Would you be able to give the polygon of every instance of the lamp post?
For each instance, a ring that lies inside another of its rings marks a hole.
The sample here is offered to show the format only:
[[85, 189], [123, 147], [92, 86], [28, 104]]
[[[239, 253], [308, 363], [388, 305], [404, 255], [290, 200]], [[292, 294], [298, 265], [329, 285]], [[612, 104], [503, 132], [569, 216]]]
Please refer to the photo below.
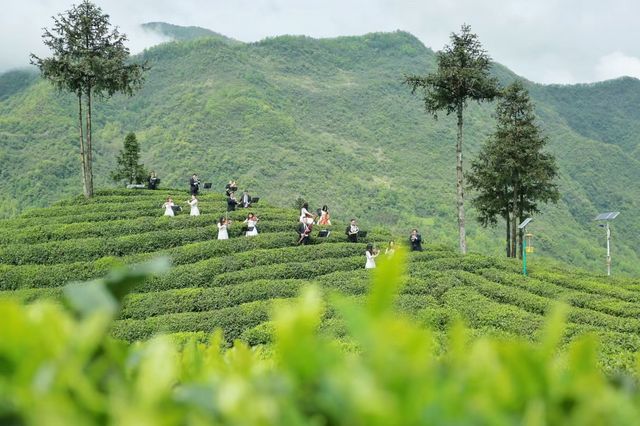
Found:
[[604, 227], [606, 231], [606, 241], [607, 253], [606, 258], [607, 272], [607, 276], [611, 276], [611, 250], [610, 252], [611, 233], [609, 221], [614, 219], [618, 216], [620, 212], [606, 212], [598, 215], [594, 220], [599, 221], [605, 221], [605, 223], [598, 226]]
[[522, 239], [522, 248], [523, 270], [523, 275], [527, 277], [527, 272], [526, 255], [527, 251], [526, 250], [526, 226], [534, 219], [530, 218], [528, 218], [518, 225], [518, 227], [523, 236]]

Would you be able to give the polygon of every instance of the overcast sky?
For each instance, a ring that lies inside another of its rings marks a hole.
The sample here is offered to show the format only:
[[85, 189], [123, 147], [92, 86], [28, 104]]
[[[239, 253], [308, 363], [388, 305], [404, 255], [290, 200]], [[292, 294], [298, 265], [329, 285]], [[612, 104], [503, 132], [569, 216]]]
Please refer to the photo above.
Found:
[[[540, 83], [570, 83], [591, 82], [627, 75], [640, 78], [640, 26], [637, 21], [640, 16], [640, 2], [632, 0], [487, 0], [312, 0], [94, 0], [111, 17], [111, 21], [129, 35], [131, 48], [134, 53], [164, 40], [139, 29], [138, 24], [153, 21], [162, 21], [180, 25], [202, 26], [242, 41], [255, 41], [270, 36], [285, 34], [301, 34], [317, 37], [331, 37], [341, 35], [358, 35], [376, 31], [405, 30], [415, 35], [427, 46], [437, 50], [447, 43], [450, 32], [459, 30], [461, 23], [469, 23], [494, 60], [507, 66], [522, 76]], [[0, 19], [0, 72], [28, 64], [28, 53], [46, 54], [40, 39], [43, 27], [51, 27], [51, 16], [64, 11], [81, 0], [4, 0]]]

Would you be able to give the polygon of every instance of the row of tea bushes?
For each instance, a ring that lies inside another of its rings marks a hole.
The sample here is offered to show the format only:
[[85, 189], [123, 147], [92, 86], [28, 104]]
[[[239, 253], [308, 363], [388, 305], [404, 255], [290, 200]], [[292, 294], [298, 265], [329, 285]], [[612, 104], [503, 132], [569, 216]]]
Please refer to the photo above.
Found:
[[[158, 212], [163, 214], [164, 210], [163, 206], [165, 199], [147, 199], [126, 203], [98, 203], [76, 206], [64, 206], [40, 208], [29, 210], [22, 214], [21, 217], [36, 220], [50, 220], [59, 217], [63, 217], [77, 215], [80, 210], [83, 214], [96, 213], [100, 213], [107, 214], [121, 211], [125, 209], [129, 211], [136, 211], [141, 213], [150, 212]], [[222, 200], [212, 200], [208, 201], [199, 201], [198, 205], [200, 210], [204, 212], [219, 211], [226, 211], [227, 205], [226, 201]], [[237, 210], [249, 211], [253, 210], [257, 212], [273, 210], [283, 211], [278, 209], [257, 205], [250, 208]], [[185, 209], [188, 215], [190, 207], [186, 204], [185, 200], [174, 200], [174, 204], [182, 207], [184, 213]]]
[[[605, 375], [598, 364], [598, 342], [591, 336], [580, 336], [569, 342], [563, 337], [588, 330], [564, 323], [564, 309], [556, 309], [546, 318], [492, 301], [467, 286], [452, 286], [438, 301], [434, 296], [396, 295], [401, 285], [399, 266], [382, 264], [373, 274], [369, 295], [323, 298], [317, 288], [306, 288], [296, 300], [264, 299], [246, 302], [252, 284], [289, 297], [291, 288], [300, 286], [299, 281], [245, 283], [231, 296], [238, 305], [199, 312], [177, 313], [111, 322], [120, 296], [108, 289], [142, 277], [124, 274], [94, 283], [94, 293], [86, 293], [87, 284], [67, 288], [69, 306], [80, 310], [71, 315], [60, 306], [40, 302], [27, 306], [0, 299], [0, 384], [0, 423], [22, 425], [58, 424], [73, 425], [126, 424], [172, 425], [193, 424], [249, 424], [272, 425], [307, 424], [466, 424], [635, 425], [640, 417], [640, 392], [632, 377], [623, 370], [613, 377]], [[445, 301], [479, 325], [468, 330], [456, 322], [444, 332], [432, 332], [402, 312], [425, 314], [438, 308]], [[638, 348], [638, 336], [610, 331], [602, 339], [610, 369], [631, 364], [627, 353], [616, 353], [613, 347]], [[145, 339], [159, 330], [174, 334], [133, 344], [110, 338], [109, 333], [128, 341]], [[270, 346], [251, 349], [237, 338]], [[215, 303], [213, 293], [201, 293]], [[345, 273], [333, 272], [334, 279]]]
[[[165, 248], [176, 247], [194, 242], [217, 238], [218, 229], [216, 225], [193, 227], [182, 229], [155, 231], [109, 238], [100, 238], [96, 237], [80, 239], [55, 241], [36, 244], [20, 244], [6, 245], [0, 249], [0, 263], [12, 265], [33, 264], [52, 264], [94, 260], [106, 256], [125, 256], [134, 253], [156, 251]], [[294, 224], [281, 222], [260, 223], [258, 228], [261, 233], [269, 233], [290, 231], [291, 239], [295, 240], [296, 233]], [[230, 238], [244, 238], [241, 226], [229, 229]]]
[[[199, 216], [180, 215], [176, 217], [161, 217], [147, 216], [116, 220], [80, 222], [68, 224], [50, 224], [26, 227], [18, 229], [0, 229], [0, 242], [4, 245], [28, 243], [32, 244], [44, 242], [95, 237], [107, 237], [137, 234], [155, 231], [183, 229], [196, 227], [211, 226], [217, 223], [221, 216], [229, 218], [232, 222], [230, 230], [239, 232], [243, 227], [242, 223], [246, 216], [246, 212], [237, 211], [230, 214], [220, 213], [203, 214]], [[261, 220], [260, 225], [276, 222], [288, 223], [290, 229], [295, 231], [297, 222], [288, 215], [277, 212], [268, 212], [260, 216]]]

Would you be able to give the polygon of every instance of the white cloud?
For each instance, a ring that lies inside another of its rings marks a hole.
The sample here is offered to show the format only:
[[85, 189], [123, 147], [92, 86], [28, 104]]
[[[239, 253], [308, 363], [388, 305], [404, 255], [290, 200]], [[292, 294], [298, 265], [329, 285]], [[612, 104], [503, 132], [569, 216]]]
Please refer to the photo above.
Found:
[[136, 54], [142, 52], [144, 49], [164, 42], [171, 41], [171, 38], [166, 36], [161, 35], [153, 31], [147, 30], [139, 25], [136, 25], [129, 29], [123, 27], [123, 30], [127, 36], [128, 40], [126, 44], [132, 54]]
[[619, 51], [616, 51], [601, 57], [598, 62], [596, 68], [596, 77], [601, 80], [615, 78], [623, 76], [629, 76], [637, 78], [640, 78], [640, 58], [627, 55]]
[[[626, 74], [637, 75], [634, 57], [640, 57], [640, 27], [636, 22], [640, 12], [640, 3], [636, 0], [535, 0], [316, 0], [92, 0], [111, 16], [111, 21], [129, 35], [131, 51], [135, 53], [164, 39], [141, 32], [138, 25], [145, 22], [162, 21], [178, 25], [202, 26], [242, 41], [256, 41], [268, 36], [287, 34], [302, 34], [314, 37], [331, 37], [381, 31], [406, 30], [417, 36], [425, 45], [437, 50], [449, 41], [449, 33], [459, 30], [461, 23], [470, 24], [494, 60], [504, 64], [528, 79], [544, 83], [562, 83], [589, 82]], [[0, 15], [0, 72], [13, 67], [27, 65], [29, 53], [48, 54], [40, 41], [41, 28], [51, 26], [51, 16], [69, 9], [77, 0], [9, 0]], [[610, 57], [612, 51], [626, 52], [618, 57]]]

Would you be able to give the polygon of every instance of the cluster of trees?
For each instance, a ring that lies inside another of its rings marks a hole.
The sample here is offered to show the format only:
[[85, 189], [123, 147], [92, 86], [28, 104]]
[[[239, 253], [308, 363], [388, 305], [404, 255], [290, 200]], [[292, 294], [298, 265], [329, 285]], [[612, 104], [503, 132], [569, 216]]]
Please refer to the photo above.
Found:
[[472, 202], [479, 212], [478, 220], [484, 227], [496, 225], [498, 216], [506, 220], [506, 253], [508, 257], [517, 257], [523, 234], [516, 231], [516, 227], [526, 216], [539, 211], [538, 202], [558, 202], [559, 192], [554, 180], [557, 174], [555, 158], [544, 150], [547, 140], [536, 123], [533, 105], [528, 92], [519, 80], [502, 89], [498, 86], [498, 80], [490, 76], [491, 59], [482, 46], [476, 34], [472, 33], [469, 25], [463, 25], [460, 34], [451, 34], [451, 43], [437, 53], [437, 70], [425, 76], [415, 75], [405, 76], [405, 82], [412, 87], [412, 94], [421, 89], [426, 111], [437, 119], [438, 112], [444, 110], [448, 114], [455, 113], [457, 118], [456, 163], [456, 185], [459, 238], [459, 247], [462, 254], [467, 252], [466, 242], [464, 200], [463, 144], [464, 110], [469, 101], [482, 102], [500, 98], [496, 111], [497, 126], [495, 131], [482, 148], [478, 158], [472, 162], [472, 173], [468, 177], [470, 187], [479, 192]]

